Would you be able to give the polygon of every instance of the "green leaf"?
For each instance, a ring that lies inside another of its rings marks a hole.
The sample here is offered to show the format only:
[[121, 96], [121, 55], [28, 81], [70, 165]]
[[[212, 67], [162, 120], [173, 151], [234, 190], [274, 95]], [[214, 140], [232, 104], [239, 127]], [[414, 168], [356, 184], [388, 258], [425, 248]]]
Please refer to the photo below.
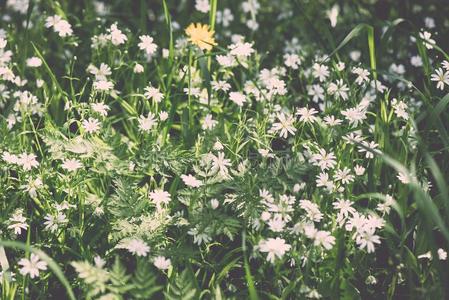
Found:
[[151, 299], [156, 293], [160, 291], [163, 287], [157, 284], [157, 276], [152, 272], [152, 268], [149, 263], [145, 260], [138, 260], [135, 273], [132, 282], [134, 286], [130, 293], [132, 294], [135, 299]]
[[198, 291], [195, 286], [194, 278], [191, 274], [188, 269], [184, 269], [184, 271], [175, 275], [174, 279], [170, 281], [166, 292], [164, 292], [165, 298], [171, 300], [179, 300], [177, 299], [189, 300], [198, 299]]

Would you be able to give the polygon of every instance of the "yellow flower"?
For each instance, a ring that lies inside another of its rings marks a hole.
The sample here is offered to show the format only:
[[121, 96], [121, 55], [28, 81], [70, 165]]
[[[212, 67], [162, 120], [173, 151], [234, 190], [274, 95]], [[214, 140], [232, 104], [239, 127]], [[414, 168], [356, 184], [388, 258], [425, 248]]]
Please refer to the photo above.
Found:
[[191, 23], [185, 30], [185, 31], [189, 38], [191, 43], [195, 44], [196, 45], [201, 49], [206, 50], [211, 50], [214, 45], [216, 45], [213, 35], [214, 35], [214, 31], [209, 29], [208, 25], [204, 24], [196, 23], [198, 24]]

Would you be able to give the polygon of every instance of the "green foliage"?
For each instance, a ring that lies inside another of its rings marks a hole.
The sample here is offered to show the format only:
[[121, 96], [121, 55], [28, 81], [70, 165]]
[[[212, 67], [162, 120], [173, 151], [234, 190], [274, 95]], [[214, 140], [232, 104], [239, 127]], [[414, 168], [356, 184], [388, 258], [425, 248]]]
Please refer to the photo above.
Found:
[[173, 278], [170, 280], [166, 291], [164, 291], [165, 298], [168, 300], [182, 299], [189, 300], [198, 299], [198, 291], [196, 287], [195, 277], [192, 272], [188, 269], [184, 269], [181, 273], [173, 274]]
[[132, 277], [133, 288], [130, 292], [135, 299], [152, 299], [153, 295], [154, 295], [164, 288], [162, 287], [164, 286], [158, 285], [157, 281], [157, 277], [152, 270], [151, 266], [147, 262], [143, 260], [139, 260], [136, 266], [136, 270], [133, 279]]
[[117, 218], [126, 218], [142, 214], [143, 209], [148, 203], [148, 199], [144, 199], [141, 194], [138, 193], [138, 186], [131, 178], [127, 177], [122, 177], [114, 180], [115, 192], [107, 203], [110, 213]]
[[[295, 0], [127, 1], [9, 0], [1, 4], [0, 37], [0, 229], [1, 299], [148, 299], [445, 299], [449, 296], [447, 252], [449, 248], [449, 97], [448, 6], [439, 1], [317, 1]], [[184, 29], [191, 23], [207, 24], [216, 43], [211, 50], [203, 49]], [[28, 265], [31, 253], [39, 255], [41, 269]]]

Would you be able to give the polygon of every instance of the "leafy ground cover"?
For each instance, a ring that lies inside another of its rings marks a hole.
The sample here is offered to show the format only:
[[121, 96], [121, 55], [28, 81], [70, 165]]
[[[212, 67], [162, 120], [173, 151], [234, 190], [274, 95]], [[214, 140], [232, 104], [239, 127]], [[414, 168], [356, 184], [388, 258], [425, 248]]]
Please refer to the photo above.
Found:
[[0, 228], [1, 299], [444, 299], [449, 297], [448, 245], [449, 195], [449, 108], [448, 6], [440, 1], [356, 1], [256, 0], [96, 1], [8, 0], [0, 4]]

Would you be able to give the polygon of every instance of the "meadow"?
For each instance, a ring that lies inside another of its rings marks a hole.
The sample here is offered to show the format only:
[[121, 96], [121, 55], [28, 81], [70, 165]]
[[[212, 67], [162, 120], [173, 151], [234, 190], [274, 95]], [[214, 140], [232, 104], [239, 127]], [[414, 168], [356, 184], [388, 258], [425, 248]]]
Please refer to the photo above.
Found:
[[109, 300], [132, 299], [273, 299], [449, 299], [449, 290], [449, 78], [449, 6], [440, 0], [110, 0], [8, 0], [0, 2], [0, 299], [88, 299]]

